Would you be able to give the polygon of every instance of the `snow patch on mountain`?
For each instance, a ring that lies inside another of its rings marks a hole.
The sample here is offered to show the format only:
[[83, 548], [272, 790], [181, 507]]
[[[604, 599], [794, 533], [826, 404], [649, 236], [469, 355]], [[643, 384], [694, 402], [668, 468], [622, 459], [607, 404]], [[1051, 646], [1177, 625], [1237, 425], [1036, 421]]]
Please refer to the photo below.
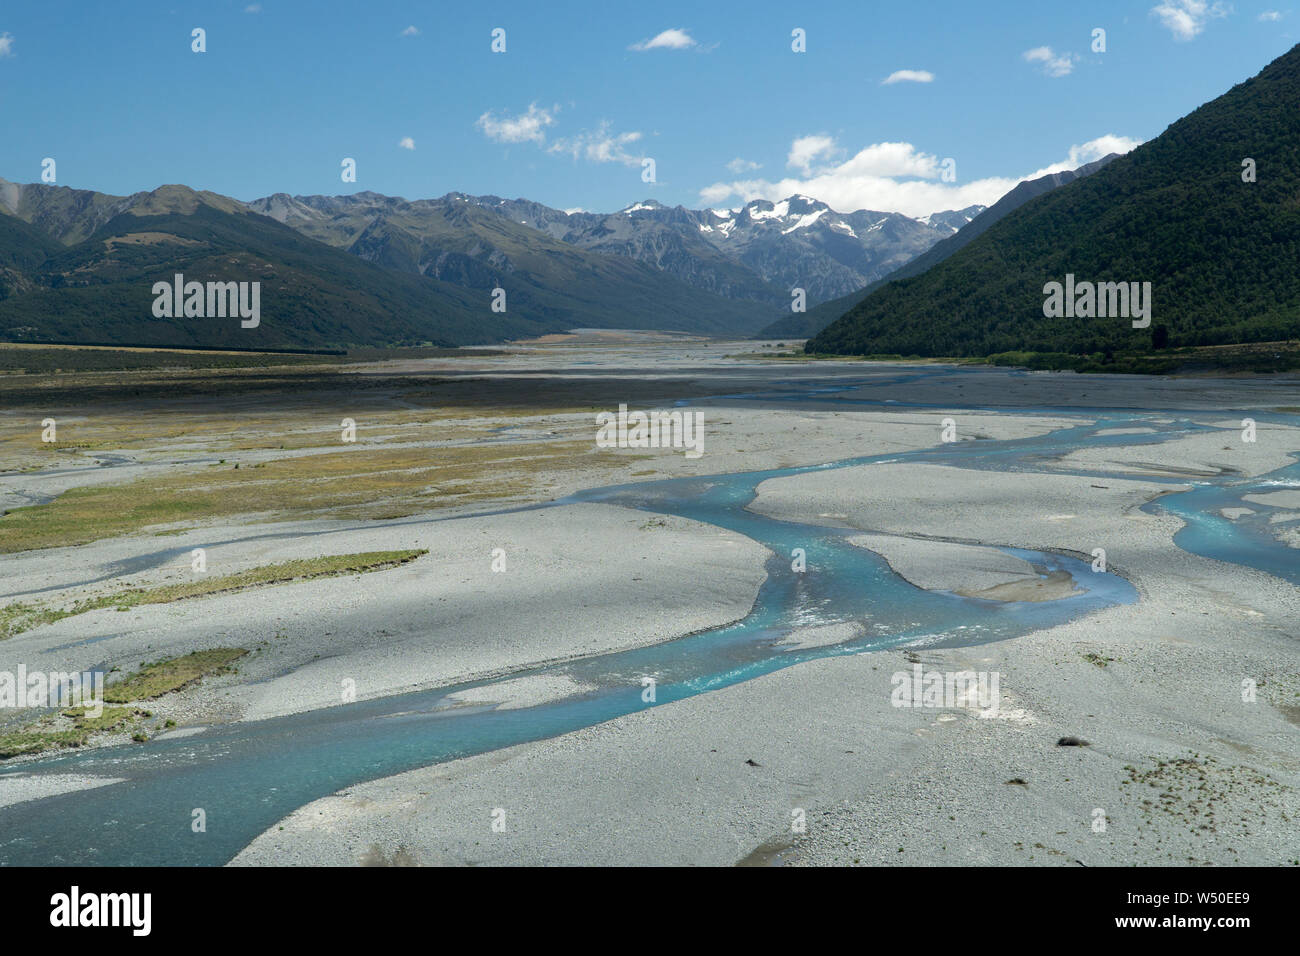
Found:
[[800, 216], [795, 224], [786, 229], [782, 230], [782, 234], [788, 234], [800, 228], [806, 228], [812, 225], [829, 210], [823, 208], [813, 213]]
[[764, 221], [770, 219], [785, 219], [789, 214], [790, 200], [782, 200], [774, 205], [772, 210], [763, 210], [755, 203], [748, 207], [750, 219], [754, 221]]

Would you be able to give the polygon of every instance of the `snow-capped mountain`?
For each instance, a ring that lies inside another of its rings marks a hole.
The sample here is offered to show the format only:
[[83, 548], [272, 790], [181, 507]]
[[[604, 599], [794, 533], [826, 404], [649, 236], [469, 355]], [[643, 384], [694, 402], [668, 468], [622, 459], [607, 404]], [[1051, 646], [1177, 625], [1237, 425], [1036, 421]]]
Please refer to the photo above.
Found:
[[[843, 295], [875, 281], [951, 234], [983, 210], [982, 206], [936, 213], [921, 220], [894, 213], [861, 210], [844, 214], [813, 198], [797, 195], [780, 201], [754, 200], [735, 210], [670, 208], [654, 200], [642, 200], [612, 214], [582, 212], [566, 213], [524, 200], [503, 200], [497, 197], [461, 197], [543, 231], [560, 240], [593, 251], [634, 258], [671, 273], [686, 282], [727, 296], [770, 300], [773, 291], [754, 286], [752, 278], [779, 290], [778, 299], [788, 304], [790, 288], [804, 288], [810, 304]], [[750, 275], [749, 283], [723, 263], [742, 266]]]
[[[489, 274], [518, 272], [544, 284], [567, 273], [566, 290], [578, 274], [594, 275], [600, 262], [614, 260], [649, 268], [700, 292], [775, 309], [789, 308], [793, 288], [803, 288], [808, 307], [865, 287], [945, 239], [980, 212], [982, 207], [936, 213], [921, 220], [894, 213], [861, 210], [843, 214], [810, 197], [798, 195], [776, 202], [754, 200], [737, 209], [691, 209], [644, 200], [613, 213], [567, 212], [529, 200], [451, 193], [436, 199], [410, 201], [369, 192], [337, 197], [275, 195], [248, 204], [254, 210], [378, 264], [473, 287], [483, 286]], [[601, 258], [571, 271], [551, 268], [577, 256], [596, 254]]]

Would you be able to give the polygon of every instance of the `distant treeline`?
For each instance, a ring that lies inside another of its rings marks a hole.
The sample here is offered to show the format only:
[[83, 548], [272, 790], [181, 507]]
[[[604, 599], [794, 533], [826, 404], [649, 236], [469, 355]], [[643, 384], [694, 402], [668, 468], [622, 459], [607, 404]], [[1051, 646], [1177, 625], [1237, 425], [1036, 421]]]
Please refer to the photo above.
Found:
[[487, 356], [505, 354], [498, 350], [478, 349], [471, 351], [436, 347], [380, 348], [359, 348], [346, 350], [296, 350], [204, 349], [168, 350], [149, 346], [147, 351], [130, 351], [124, 348], [82, 347], [72, 346], [46, 347], [25, 344], [21, 347], [8, 347], [0, 342], [0, 373], [26, 373], [33, 374], [63, 372], [122, 371], [162, 368], [210, 369], [264, 367], [282, 365], [315, 365], [458, 356]]
[[82, 341], [71, 343], [34, 343], [26, 340], [20, 341], [10, 341], [0, 340], [0, 346], [7, 345], [40, 346], [44, 344], [66, 348], [106, 348], [123, 350], [136, 349], [145, 349], [177, 353], [184, 352], [224, 352], [259, 353], [281, 355], [346, 355], [348, 350], [340, 349], [303, 349], [224, 346], [187, 345], [182, 348], [170, 348], [153, 343]]

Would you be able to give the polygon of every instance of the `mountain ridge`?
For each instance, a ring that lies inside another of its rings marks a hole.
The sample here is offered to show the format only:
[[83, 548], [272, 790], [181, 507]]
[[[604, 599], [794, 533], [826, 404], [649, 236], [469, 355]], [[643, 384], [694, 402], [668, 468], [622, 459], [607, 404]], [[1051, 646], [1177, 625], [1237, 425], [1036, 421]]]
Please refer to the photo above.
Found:
[[[339, 196], [273, 194], [251, 202], [249, 206], [332, 244], [349, 247], [369, 219], [385, 212], [414, 219], [444, 208], [467, 205], [485, 209], [555, 240], [587, 251], [640, 261], [709, 293], [776, 306], [790, 303], [790, 288], [804, 288], [809, 301], [815, 303], [878, 278], [956, 231], [953, 220], [964, 224], [984, 209], [977, 206], [931, 214], [931, 224], [899, 214], [862, 210], [840, 214], [819, 201], [797, 195], [781, 201], [753, 200], [734, 211], [669, 207], [651, 199], [639, 201], [613, 213], [565, 212], [531, 200], [451, 192], [437, 198], [412, 200], [365, 191]], [[867, 241], [860, 241], [854, 229], [881, 233]], [[793, 234], [818, 225], [815, 233]]]
[[[790, 303], [791, 287], [804, 288], [809, 301], [910, 260], [977, 214], [981, 207], [935, 213], [925, 222], [898, 214], [860, 210], [845, 214], [802, 194], [781, 201], [753, 200], [733, 210], [695, 210], [644, 199], [614, 213], [563, 212], [529, 200], [451, 193], [439, 198], [411, 200], [368, 191], [333, 197], [278, 193], [248, 202], [175, 183], [122, 196], [49, 184], [19, 184], [0, 179], [0, 336], [22, 341], [125, 340], [171, 345], [233, 345], [230, 330], [152, 317], [146, 288], [187, 268], [199, 282], [249, 278], [267, 285], [268, 324], [253, 337], [267, 347], [338, 347], [350, 344], [478, 344], [575, 327], [649, 328], [719, 335], [751, 335], [767, 320], [766, 310]], [[507, 312], [490, 311], [489, 302], [497, 288], [506, 289]], [[380, 271], [356, 270], [331, 254], [344, 253]]]
[[[895, 353], [928, 356], [976, 356], [1028, 350], [1088, 355], [1148, 351], [1167, 346], [1201, 346], [1284, 340], [1295, 337], [1300, 309], [1300, 275], [1294, 267], [1300, 247], [1300, 179], [1300, 126], [1293, 106], [1300, 100], [1300, 46], [1296, 46], [1248, 79], [1171, 124], [1164, 132], [1084, 179], [1032, 199], [928, 272], [881, 287], [806, 344], [806, 351], [837, 354]], [[1044, 315], [1047, 283], [1063, 281], [1068, 274], [1089, 282], [1151, 282], [1153, 304], [1150, 328], [1135, 328], [1127, 318], [1078, 319]]]
[[847, 295], [818, 305], [804, 313], [785, 315], [760, 331], [755, 338], [808, 338], [817, 334], [884, 284], [919, 275], [950, 256], [1014, 210], [1037, 196], [1094, 173], [1119, 154], [1111, 154], [1072, 170], [1060, 171], [1020, 182], [992, 205], [985, 208], [950, 236], [871, 284]]

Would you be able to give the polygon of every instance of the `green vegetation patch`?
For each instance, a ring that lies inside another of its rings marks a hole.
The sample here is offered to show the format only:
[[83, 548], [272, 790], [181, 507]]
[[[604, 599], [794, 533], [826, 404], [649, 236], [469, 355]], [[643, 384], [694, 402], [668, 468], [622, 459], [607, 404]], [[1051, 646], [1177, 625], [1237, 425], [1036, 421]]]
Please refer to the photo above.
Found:
[[399, 566], [428, 553], [427, 549], [400, 550], [369, 552], [293, 560], [250, 569], [234, 574], [145, 589], [133, 589], [85, 602], [95, 607], [125, 607], [162, 603], [314, 578], [377, 571]]
[[126, 707], [104, 707], [100, 716], [92, 716], [90, 712], [91, 708], [84, 706], [79, 706], [62, 712], [63, 716], [72, 720], [75, 728], [92, 732], [113, 730], [126, 721], [130, 713]]
[[115, 607], [121, 610], [140, 605], [155, 604], [321, 577], [370, 572], [400, 566], [428, 553], [425, 548], [325, 556], [284, 562], [250, 569], [233, 574], [144, 589], [132, 589], [79, 601], [70, 608], [59, 609], [34, 604], [14, 603], [0, 609], [0, 639], [71, 616], [108, 607]]
[[234, 465], [136, 480], [119, 485], [94, 485], [70, 489], [50, 502], [19, 508], [0, 516], [0, 553], [78, 544], [160, 527], [258, 513], [371, 518], [391, 517], [397, 505], [401, 514], [510, 496], [540, 496], [546, 492], [537, 474], [585, 472], [593, 466], [615, 468], [619, 462], [607, 456], [598, 456], [589, 437], [586, 441], [536, 441], [442, 447], [433, 452], [424, 447], [364, 447], [266, 462], [265, 467], [237, 469]]
[[109, 703], [125, 703], [156, 698], [189, 685], [204, 677], [229, 672], [231, 663], [249, 653], [245, 648], [216, 648], [194, 652], [179, 658], [163, 660], [145, 665], [135, 674], [106, 688], [104, 698]]
[[0, 641], [23, 631], [54, 622], [77, 612], [50, 608], [40, 605], [15, 602], [0, 609]]
[[42, 719], [19, 730], [0, 734], [0, 759], [8, 759], [15, 756], [84, 745], [94, 733], [115, 730], [131, 718], [130, 709], [123, 707], [105, 707], [99, 717], [90, 717], [85, 708], [77, 707]]
[[[125, 730], [132, 733], [132, 739], [138, 742], [148, 741], [150, 734], [146, 721], [154, 716], [152, 712], [128, 706], [103, 706], [97, 716], [89, 706], [80, 705], [45, 715], [20, 729], [0, 733], [0, 760], [52, 750], [84, 746], [94, 734]], [[145, 664], [139, 671], [104, 689], [103, 703], [121, 705], [156, 698], [188, 686], [205, 677], [230, 672], [232, 664], [250, 652], [242, 648], [214, 648]], [[175, 727], [175, 721], [167, 720], [163, 727]]]
[[1289, 342], [1266, 342], [1227, 346], [1174, 348], [1150, 352], [1134, 351], [1105, 351], [1088, 354], [1073, 354], [1058, 352], [1012, 351], [992, 355], [983, 360], [990, 365], [1022, 367], [1037, 370], [1071, 370], [1083, 373], [1164, 374], [1192, 374], [1209, 372], [1232, 373], [1278, 373], [1300, 369], [1300, 344]]

